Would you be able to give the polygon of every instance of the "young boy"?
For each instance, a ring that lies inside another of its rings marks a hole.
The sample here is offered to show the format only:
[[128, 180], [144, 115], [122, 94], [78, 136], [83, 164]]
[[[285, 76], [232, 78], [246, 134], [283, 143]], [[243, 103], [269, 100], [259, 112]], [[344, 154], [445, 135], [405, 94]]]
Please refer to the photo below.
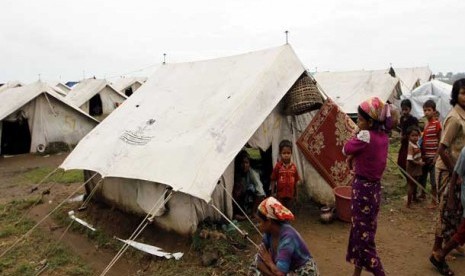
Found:
[[[461, 185], [461, 195], [460, 199], [462, 207], [464, 210], [462, 220], [455, 233], [449, 241], [445, 244], [444, 248], [433, 254], [430, 258], [431, 263], [439, 270], [441, 274], [446, 275], [453, 275], [453, 272], [449, 268], [444, 258], [454, 249], [465, 244], [465, 146], [461, 152], [454, 169], [449, 185], [453, 186], [457, 185]], [[455, 210], [457, 203], [453, 195], [449, 196], [445, 207], [449, 210]], [[450, 189], [449, 192], [453, 194], [454, 189]], [[461, 182], [459, 181], [461, 178]]]
[[411, 203], [417, 201], [416, 194], [417, 189], [415, 181], [419, 181], [422, 174], [422, 168], [424, 164], [421, 154], [421, 150], [418, 146], [418, 142], [420, 135], [420, 129], [416, 126], [411, 126], [407, 129], [407, 133], [409, 140], [407, 159], [407, 166], [406, 171], [410, 177], [407, 177], [408, 189], [407, 203], [406, 207], [411, 209]]
[[412, 106], [411, 102], [408, 98], [401, 101], [401, 107], [402, 115], [400, 119], [399, 126], [401, 133], [401, 145], [399, 151], [397, 163], [405, 172], [406, 169], [407, 161], [407, 153], [408, 149], [409, 141], [407, 134], [407, 129], [411, 126], [418, 126], [418, 119], [411, 115], [410, 113]]
[[292, 150], [292, 143], [288, 140], [282, 140], [279, 145], [280, 160], [277, 163], [274, 168], [271, 176], [272, 186], [272, 195], [276, 194], [276, 198], [288, 209], [292, 210], [295, 201], [297, 196], [297, 183], [300, 179], [298, 174], [297, 169], [295, 164], [291, 162]]
[[[439, 142], [441, 137], [441, 133], [442, 129], [441, 124], [437, 118], [436, 103], [432, 100], [427, 100], [423, 105], [424, 116], [428, 119], [424, 129], [421, 147], [423, 160], [425, 164], [423, 167], [422, 175], [420, 181], [421, 184], [425, 189], [429, 173], [430, 177], [431, 189], [433, 197], [431, 204], [433, 208], [438, 201], [436, 185], [434, 172], [435, 168], [435, 164], [437, 157], [437, 151], [439, 147]], [[425, 192], [422, 190], [420, 194], [420, 198], [423, 199], [425, 198]]]

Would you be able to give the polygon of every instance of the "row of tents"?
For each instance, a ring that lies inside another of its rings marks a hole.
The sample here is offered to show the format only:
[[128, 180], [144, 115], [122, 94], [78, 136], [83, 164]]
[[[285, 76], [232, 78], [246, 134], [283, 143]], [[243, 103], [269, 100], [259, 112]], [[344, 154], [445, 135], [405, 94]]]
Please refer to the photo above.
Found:
[[43, 152], [53, 147], [54, 143], [62, 143], [71, 147], [76, 145], [88, 132], [113, 111], [146, 81], [140, 78], [122, 78], [111, 85], [106, 80], [91, 78], [82, 80], [74, 86], [70, 87], [60, 82], [50, 84], [40, 81], [25, 85], [20, 82], [8, 82], [0, 87], [0, 135], [1, 141], [0, 154], [16, 154], [32, 152]]
[[[69, 112], [86, 119], [89, 125], [74, 125], [74, 131], [89, 132], [77, 145], [60, 167], [65, 170], [76, 169], [86, 170], [86, 177], [97, 172], [101, 179], [91, 179], [88, 189], [95, 189], [97, 197], [129, 212], [140, 215], [152, 214], [157, 225], [184, 234], [193, 233], [204, 219], [220, 220], [222, 215], [232, 216], [232, 202], [231, 197], [234, 181], [234, 158], [246, 144], [265, 151], [271, 147], [272, 159], [276, 162], [278, 155], [278, 144], [283, 139], [289, 139], [295, 144], [302, 130], [306, 128], [318, 112], [317, 110], [297, 115], [285, 115], [282, 111], [283, 98], [300, 77], [307, 76], [317, 80], [322, 98], [331, 97], [347, 115], [356, 113], [356, 104], [371, 96], [378, 96], [384, 100], [399, 101], [403, 95], [414, 96], [412, 89], [431, 78], [431, 72], [405, 81], [400, 80], [401, 70], [396, 70], [395, 75], [390, 70], [337, 73], [324, 72], [311, 75], [297, 57], [291, 46], [287, 44], [279, 47], [228, 57], [203, 61], [163, 65], [129, 98], [95, 127], [98, 122], [87, 113], [92, 110], [69, 91], [66, 97], [60, 99], [55, 93], [40, 92], [43, 111], [54, 116], [50, 103], [62, 102], [70, 105]], [[334, 200], [332, 188], [296, 147], [293, 157], [303, 180], [304, 188], [312, 199], [323, 204], [332, 204]], [[18, 113], [18, 109], [11, 109], [0, 114], [6, 114], [0, 120]], [[403, 92], [403, 86], [410, 89], [409, 94]], [[167, 193], [172, 195], [168, 201]]]

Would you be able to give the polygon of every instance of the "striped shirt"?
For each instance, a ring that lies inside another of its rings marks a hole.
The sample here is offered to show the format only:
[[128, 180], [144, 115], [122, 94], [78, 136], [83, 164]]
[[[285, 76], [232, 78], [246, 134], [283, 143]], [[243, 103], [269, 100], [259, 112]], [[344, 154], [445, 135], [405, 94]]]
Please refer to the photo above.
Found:
[[433, 119], [429, 121], [428, 122], [424, 129], [423, 137], [422, 148], [423, 157], [426, 159], [434, 158], [436, 155], [439, 145], [440, 138], [440, 134], [442, 129], [440, 122], [437, 120]]

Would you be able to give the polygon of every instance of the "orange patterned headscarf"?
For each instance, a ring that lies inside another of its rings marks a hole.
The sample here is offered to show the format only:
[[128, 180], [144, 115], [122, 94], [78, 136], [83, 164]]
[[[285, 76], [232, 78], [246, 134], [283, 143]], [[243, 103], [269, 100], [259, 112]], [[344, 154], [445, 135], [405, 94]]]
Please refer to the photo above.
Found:
[[281, 204], [278, 200], [273, 197], [268, 197], [261, 202], [258, 207], [258, 211], [262, 214], [268, 218], [280, 221], [289, 221], [294, 220], [294, 216], [291, 211]]

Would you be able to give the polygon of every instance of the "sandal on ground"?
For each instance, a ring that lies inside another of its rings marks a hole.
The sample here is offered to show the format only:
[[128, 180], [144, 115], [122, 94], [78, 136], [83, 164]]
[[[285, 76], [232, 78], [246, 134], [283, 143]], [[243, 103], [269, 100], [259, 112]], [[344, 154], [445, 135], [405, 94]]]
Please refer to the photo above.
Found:
[[445, 275], [453, 276], [454, 274], [454, 273], [449, 267], [445, 261], [438, 261], [432, 254], [429, 259], [430, 261], [436, 268], [439, 272], [440, 274]]

